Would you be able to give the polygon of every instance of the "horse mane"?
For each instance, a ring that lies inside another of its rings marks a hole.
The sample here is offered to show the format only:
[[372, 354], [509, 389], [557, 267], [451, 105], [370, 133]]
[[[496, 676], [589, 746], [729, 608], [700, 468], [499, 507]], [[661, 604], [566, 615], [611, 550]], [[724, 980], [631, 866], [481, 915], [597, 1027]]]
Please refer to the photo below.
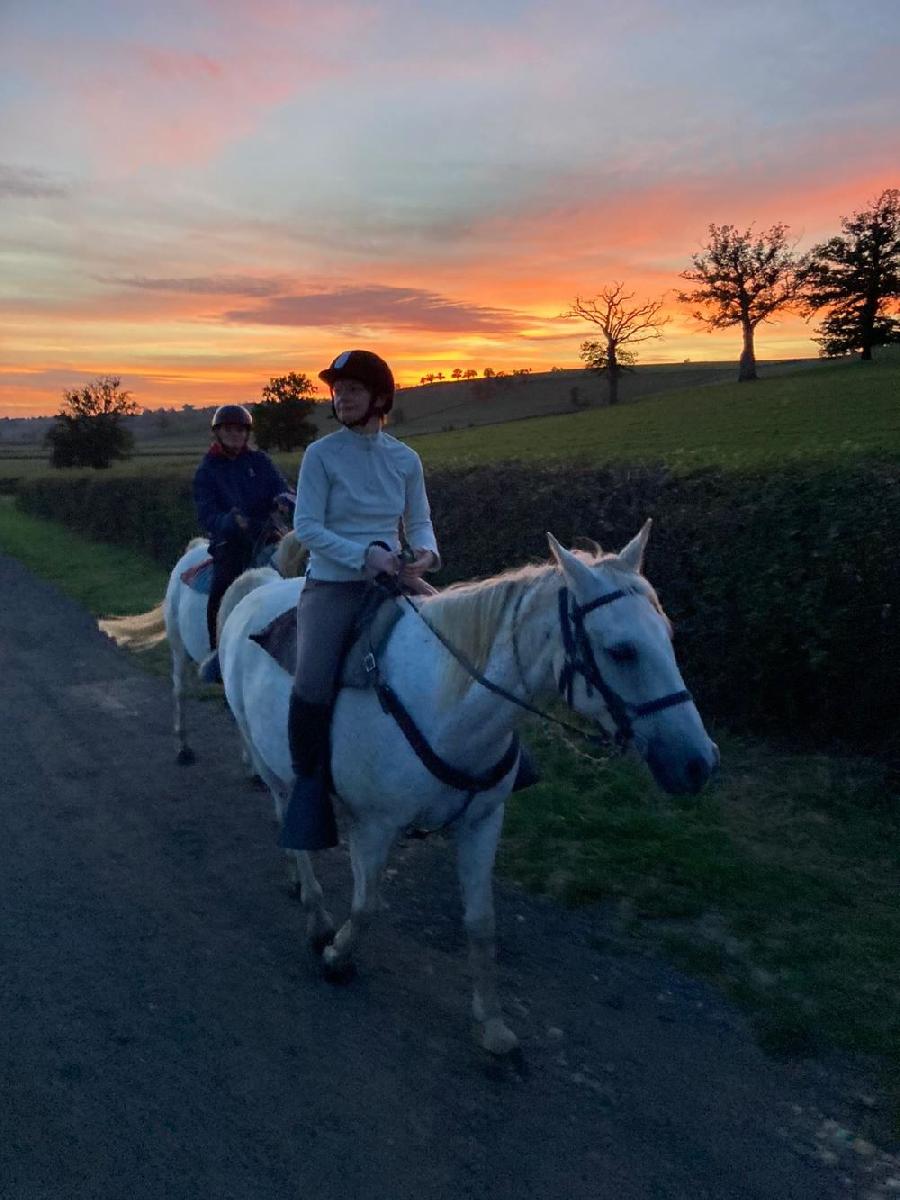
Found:
[[[541, 598], [546, 602], [552, 590], [554, 597], [563, 580], [554, 560], [511, 569], [490, 577], [451, 585], [423, 603], [423, 615], [478, 671], [484, 671], [499, 634], [523, 588], [533, 587], [533, 599], [524, 602], [530, 608]], [[574, 549], [572, 553], [592, 568], [603, 565], [621, 578], [620, 585], [625, 591], [640, 592], [664, 619], [671, 634], [671, 626], [654, 589], [643, 576], [635, 572], [615, 554], [602, 552], [595, 543], [593, 550]], [[471, 675], [449, 654], [442, 689], [442, 698], [446, 704], [460, 699], [473, 682]], [[511, 624], [505, 635], [511, 637]]]
[[283, 578], [294, 578], [300, 576], [305, 569], [308, 556], [308, 551], [297, 538], [293, 530], [289, 530], [279, 541], [272, 559], [272, 565]]
[[230, 584], [223, 596], [217, 616], [217, 640], [221, 638], [221, 634], [227, 619], [238, 603], [247, 595], [258, 588], [272, 582], [278, 581], [282, 576], [272, 567], [260, 567], [247, 569]]

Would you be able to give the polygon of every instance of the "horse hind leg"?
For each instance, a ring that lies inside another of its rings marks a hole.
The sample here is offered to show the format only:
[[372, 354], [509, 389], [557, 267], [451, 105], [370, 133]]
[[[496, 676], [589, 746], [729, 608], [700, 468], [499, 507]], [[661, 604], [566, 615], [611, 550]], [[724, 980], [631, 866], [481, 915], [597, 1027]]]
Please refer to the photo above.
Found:
[[192, 765], [196, 760], [196, 755], [187, 742], [184, 718], [184, 677], [188, 661], [188, 655], [178, 634], [173, 631], [169, 635], [172, 657], [173, 728], [175, 739], [177, 761], [179, 765]]
[[507, 1055], [518, 1049], [518, 1039], [503, 1019], [497, 988], [495, 952], [495, 922], [492, 883], [492, 872], [505, 809], [501, 803], [495, 811], [475, 824], [462, 826], [457, 833], [457, 864], [464, 909], [464, 920], [469, 946], [469, 959], [474, 988], [472, 1010], [476, 1026], [476, 1039], [481, 1047], [493, 1055]]
[[392, 828], [373, 823], [362, 825], [354, 823], [349, 830], [349, 839], [354, 886], [350, 917], [341, 927], [330, 945], [326, 946], [323, 955], [323, 963], [327, 978], [337, 982], [346, 979], [352, 972], [352, 954], [379, 906], [378, 897], [380, 881], [397, 832]]

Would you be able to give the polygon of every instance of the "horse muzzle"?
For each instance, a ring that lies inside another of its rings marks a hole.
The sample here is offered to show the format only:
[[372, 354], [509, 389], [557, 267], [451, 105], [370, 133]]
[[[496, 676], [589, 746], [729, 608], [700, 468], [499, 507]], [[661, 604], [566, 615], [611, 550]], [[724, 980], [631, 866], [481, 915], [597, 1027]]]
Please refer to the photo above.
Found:
[[656, 782], [661, 789], [672, 795], [698, 795], [718, 771], [720, 760], [719, 748], [711, 740], [702, 752], [698, 750], [676, 755], [668, 748], [652, 742], [648, 746], [645, 758]]

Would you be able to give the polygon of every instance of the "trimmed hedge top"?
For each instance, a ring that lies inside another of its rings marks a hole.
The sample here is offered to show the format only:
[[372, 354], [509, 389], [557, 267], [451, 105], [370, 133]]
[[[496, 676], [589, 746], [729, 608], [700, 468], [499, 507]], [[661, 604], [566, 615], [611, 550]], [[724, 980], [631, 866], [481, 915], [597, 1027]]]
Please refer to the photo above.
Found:
[[[546, 530], [568, 545], [578, 534], [592, 537], [609, 549], [619, 549], [650, 515], [655, 519], [646, 569], [675, 625], [679, 660], [705, 718], [801, 743], [900, 753], [896, 697], [900, 663], [897, 615], [900, 610], [900, 485], [900, 464], [871, 457], [846, 466], [807, 464], [742, 474], [709, 469], [681, 476], [659, 467], [528, 466], [520, 464], [429, 471], [428, 484], [435, 525], [446, 564], [442, 582], [487, 575], [547, 555]], [[188, 480], [177, 472], [94, 478], [40, 478], [21, 484], [18, 503], [27, 511], [67, 523], [96, 538], [133, 545], [171, 567], [197, 529]]]

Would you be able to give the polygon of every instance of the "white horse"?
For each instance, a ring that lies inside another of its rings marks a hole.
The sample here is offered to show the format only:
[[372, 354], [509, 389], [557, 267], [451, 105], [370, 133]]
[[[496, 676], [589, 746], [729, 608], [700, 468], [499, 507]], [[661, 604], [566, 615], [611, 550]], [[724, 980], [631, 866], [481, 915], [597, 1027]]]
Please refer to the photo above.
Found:
[[[210, 653], [207, 619], [207, 595], [184, 583], [184, 573], [199, 566], [209, 557], [208, 539], [198, 537], [191, 540], [170, 574], [164, 599], [148, 613], [100, 620], [99, 627], [119, 644], [138, 651], [148, 649], [168, 639], [172, 661], [173, 725], [178, 763], [186, 766], [196, 761], [196, 755], [187, 740], [183, 701], [186, 671], [189, 664], [201, 664]], [[225, 619], [238, 600], [250, 590], [283, 577], [296, 577], [304, 565], [306, 555], [291, 530], [279, 539], [269, 567], [254, 568], [243, 573], [224, 595], [219, 612], [217, 627], [220, 634]]]
[[[566, 551], [548, 534], [554, 560], [544, 566], [527, 566], [484, 581], [455, 586], [418, 604], [420, 616], [406, 608], [381, 657], [379, 672], [411, 715], [431, 749], [446, 762], [489, 784], [485, 791], [452, 786], [434, 776], [373, 690], [341, 689], [333, 713], [331, 766], [334, 788], [345, 812], [354, 880], [351, 916], [336, 934], [307, 853], [296, 853], [294, 864], [312, 943], [322, 949], [326, 972], [346, 972], [353, 947], [378, 905], [377, 889], [392, 843], [406, 827], [454, 829], [474, 985], [473, 1011], [483, 1048], [498, 1055], [514, 1050], [518, 1040], [503, 1020], [495, 982], [492, 871], [507, 798], [516, 774], [517, 754], [507, 755], [521, 710], [474, 680], [437, 638], [435, 629], [489, 679], [524, 701], [562, 689], [571, 707], [631, 745], [645, 759], [658, 783], [669, 793], [698, 793], [718, 766], [718, 752], [683, 684], [672, 649], [670, 625], [640, 569], [650, 523], [616, 556]], [[290, 678], [251, 636], [296, 603], [303, 581], [289, 580], [266, 585], [239, 602], [223, 626], [220, 655], [227, 700], [281, 816], [292, 778], [287, 736]]]

